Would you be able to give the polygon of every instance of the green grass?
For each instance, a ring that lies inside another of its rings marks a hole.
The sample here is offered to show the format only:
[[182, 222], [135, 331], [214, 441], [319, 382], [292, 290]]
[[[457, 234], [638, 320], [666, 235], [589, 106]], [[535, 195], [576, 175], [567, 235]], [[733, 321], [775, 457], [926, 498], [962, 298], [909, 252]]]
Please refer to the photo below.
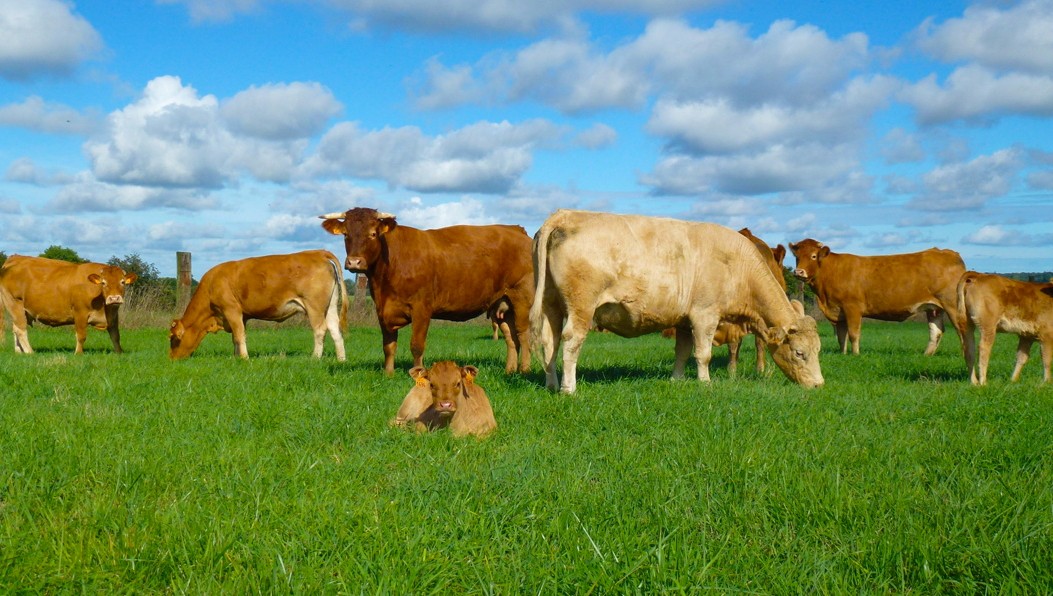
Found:
[[[308, 330], [262, 325], [249, 330], [250, 361], [234, 360], [229, 333], [210, 336], [191, 359], [168, 362], [166, 333], [159, 329], [123, 330], [124, 356], [113, 355], [106, 334], [90, 331], [85, 356], [74, 357], [72, 329], [30, 329], [36, 355], [14, 355], [9, 330], [0, 356], [0, 592], [405, 593], [641, 593], [1050, 592], [1053, 586], [1053, 387], [1042, 386], [1037, 351], [1019, 384], [1008, 384], [1016, 338], [1000, 336], [986, 389], [969, 386], [956, 337], [948, 337], [936, 357], [921, 356], [928, 335], [923, 324], [867, 324], [860, 357], [837, 355], [829, 324], [822, 323], [825, 388], [805, 392], [777, 373], [762, 377], [753, 372], [752, 342], [747, 342], [737, 380], [725, 375], [726, 349], [718, 348], [711, 385], [670, 381], [673, 343], [656, 335], [632, 340], [592, 333], [581, 352], [578, 395], [546, 393], [538, 364], [527, 377], [503, 375], [503, 343], [489, 340], [489, 328], [479, 324], [439, 325], [432, 328], [427, 357], [477, 364], [500, 426], [486, 441], [452, 439], [446, 431], [422, 436], [387, 426], [412, 382], [403, 372], [384, 378], [378, 330], [363, 326], [347, 333], [348, 362], [312, 359]], [[409, 367], [408, 335], [404, 330], [397, 366]]]

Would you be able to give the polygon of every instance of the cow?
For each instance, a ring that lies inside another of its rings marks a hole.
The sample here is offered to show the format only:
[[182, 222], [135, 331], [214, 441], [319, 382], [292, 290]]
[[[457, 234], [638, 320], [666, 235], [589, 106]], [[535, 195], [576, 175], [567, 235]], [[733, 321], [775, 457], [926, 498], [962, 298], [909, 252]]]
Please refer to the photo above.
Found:
[[415, 367], [408, 372], [415, 381], [415, 385], [406, 396], [391, 424], [398, 426], [412, 425], [420, 431], [449, 427], [455, 437], [473, 435], [481, 438], [495, 430], [497, 425], [490, 403], [484, 388], [474, 382], [479, 370], [473, 366], [460, 366], [450, 360], [433, 364], [431, 368]]
[[298, 313], [305, 313], [314, 334], [314, 358], [322, 357], [324, 337], [327, 329], [333, 341], [338, 361], [346, 361], [346, 354], [341, 329], [346, 327], [348, 299], [339, 258], [327, 250], [311, 250], [290, 254], [262, 256], [220, 263], [206, 272], [202, 277], [181, 318], [172, 321], [170, 328], [170, 358], [174, 360], [190, 357], [206, 335], [222, 329], [232, 334], [235, 355], [248, 359], [245, 324], [249, 320], [283, 321]]
[[[789, 378], [807, 388], [824, 384], [818, 358], [820, 343], [814, 319], [796, 312], [758, 251], [747, 238], [723, 226], [655, 217], [568, 210], [558, 210], [546, 220], [534, 237], [535, 295], [531, 315], [534, 337], [543, 355], [547, 388], [573, 394], [576, 389], [576, 366], [579, 352], [593, 320], [604, 329], [629, 338], [671, 327], [677, 328], [673, 379], [683, 378], [685, 365], [693, 344], [699, 381], [708, 381], [713, 336], [722, 320], [747, 324], [760, 335], [776, 364]], [[563, 382], [559, 385], [554, 363], [560, 342], [565, 342], [563, 350]]]
[[519, 371], [528, 372], [530, 367], [530, 340], [529, 311], [534, 292], [530, 238], [522, 227], [513, 225], [457, 226], [425, 230], [397, 224], [395, 215], [359, 207], [344, 212], [321, 215], [322, 227], [331, 234], [344, 236], [346, 254], [345, 267], [350, 271], [367, 275], [382, 334], [385, 374], [393, 375], [399, 329], [412, 323], [411, 350], [414, 367], [422, 367], [428, 329], [432, 319], [466, 321], [497, 308], [502, 299], [507, 302], [508, 312], [504, 317], [510, 328], [512, 341], [507, 343], [506, 373], [516, 372], [517, 362]]
[[853, 254], [832, 252], [829, 247], [811, 238], [788, 245], [796, 258], [794, 275], [809, 285], [815, 291], [820, 309], [834, 327], [841, 352], [846, 354], [850, 342], [853, 354], [858, 354], [862, 317], [888, 321], [903, 321], [921, 310], [926, 312], [930, 336], [924, 355], [932, 355], [938, 347], [944, 331], [944, 310], [960, 336], [967, 364], [972, 362], [972, 347], [961, 330], [957, 301], [957, 283], [965, 269], [964, 261], [956, 251], [934, 248], [919, 252], [878, 256], [858, 256]]
[[996, 275], [968, 271], [961, 277], [957, 286], [958, 310], [963, 318], [962, 326], [968, 338], [973, 338], [975, 327], [980, 327], [980, 339], [975, 366], [971, 366], [970, 379], [973, 384], [984, 385], [987, 380], [987, 370], [992, 347], [997, 332], [1013, 333], [1019, 336], [1015, 365], [1010, 381], [1018, 381], [1023, 367], [1029, 358], [1032, 344], [1037, 339], [1040, 343], [1043, 366], [1043, 381], [1047, 383], [1051, 381], [1051, 365], [1053, 361], [1053, 282], [1040, 283], [1019, 281]]
[[75, 263], [39, 257], [11, 255], [0, 270], [0, 302], [4, 303], [0, 315], [0, 333], [3, 327], [2, 313], [5, 309], [11, 316], [15, 351], [19, 353], [33, 353], [26, 328], [36, 321], [52, 327], [73, 324], [76, 337], [75, 354], [82, 354], [88, 326], [108, 331], [115, 353], [122, 353], [119, 329], [119, 308], [124, 302], [125, 289], [137, 279], [136, 273], [126, 273], [119, 267], [97, 263]]

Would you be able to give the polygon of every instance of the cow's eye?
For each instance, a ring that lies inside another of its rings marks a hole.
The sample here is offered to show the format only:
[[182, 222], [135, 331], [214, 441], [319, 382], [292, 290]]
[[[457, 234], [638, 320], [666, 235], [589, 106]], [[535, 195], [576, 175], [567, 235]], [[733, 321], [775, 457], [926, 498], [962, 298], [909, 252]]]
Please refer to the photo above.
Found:
[[798, 359], [805, 360], [806, 358], [805, 352], [801, 350], [797, 350], [796, 349], [795, 354]]
[[810, 256], [811, 260], [815, 260], [817, 259], [817, 255], [815, 254], [813, 254]]

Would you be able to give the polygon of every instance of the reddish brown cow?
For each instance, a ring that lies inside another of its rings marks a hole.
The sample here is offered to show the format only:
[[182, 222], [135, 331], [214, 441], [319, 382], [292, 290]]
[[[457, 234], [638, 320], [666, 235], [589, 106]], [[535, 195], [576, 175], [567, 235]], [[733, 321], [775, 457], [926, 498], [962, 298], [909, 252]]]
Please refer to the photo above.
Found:
[[[76, 340], [75, 353], [81, 354], [89, 325], [101, 330], [107, 330], [115, 352], [121, 353], [119, 326], [119, 307], [123, 304], [125, 288], [137, 279], [136, 273], [127, 274], [118, 267], [96, 263], [75, 264], [58, 260], [18, 255], [11, 255], [0, 270], [0, 298], [4, 309], [11, 315], [15, 352], [32, 353], [26, 327], [35, 321], [51, 326], [74, 325]], [[0, 309], [0, 332], [4, 326]]]
[[914, 253], [877, 256], [832, 253], [828, 247], [813, 239], [806, 239], [789, 246], [796, 258], [795, 274], [815, 291], [820, 309], [834, 326], [842, 353], [847, 353], [849, 341], [854, 355], [858, 354], [862, 317], [890, 321], [903, 321], [920, 310], [925, 310], [930, 330], [930, 340], [924, 354], [931, 355], [936, 351], [944, 331], [942, 312], [946, 312], [961, 337], [967, 365], [972, 359], [972, 345], [962, 333], [957, 302], [957, 282], [965, 270], [964, 262], [956, 251], [934, 248]]
[[969, 271], [962, 276], [957, 287], [959, 311], [964, 318], [963, 326], [968, 337], [972, 338], [976, 326], [980, 327], [980, 340], [976, 364], [971, 370], [971, 383], [982, 385], [986, 384], [988, 363], [997, 332], [1013, 333], [1019, 336], [1015, 366], [1010, 379], [1015, 382], [1019, 379], [1022, 368], [1028, 360], [1033, 342], [1039, 339], [1043, 364], [1043, 380], [1048, 383], [1051, 379], [1051, 365], [1053, 361], [1053, 283], [1040, 283], [1019, 281], [992, 274], [985, 274]]
[[449, 427], [454, 436], [474, 435], [481, 438], [496, 429], [497, 424], [485, 390], [474, 382], [479, 370], [473, 366], [461, 367], [451, 360], [435, 363], [430, 369], [415, 367], [408, 372], [415, 381], [415, 385], [406, 396], [395, 418], [391, 421], [392, 425], [413, 425], [420, 431]]
[[367, 274], [382, 334], [385, 373], [392, 375], [399, 329], [412, 323], [411, 351], [415, 367], [422, 366], [427, 334], [431, 319], [465, 321], [488, 312], [503, 300], [509, 305], [504, 319], [510, 326], [512, 339], [507, 348], [506, 372], [514, 372], [519, 361], [519, 371], [526, 372], [530, 367], [530, 336], [529, 313], [534, 293], [530, 238], [522, 227], [509, 225], [461, 226], [424, 230], [396, 224], [395, 216], [366, 208], [354, 208], [346, 212], [323, 215], [322, 227], [332, 234], [344, 236], [347, 256], [345, 266], [349, 271]]
[[244, 323], [250, 319], [283, 321], [298, 313], [305, 313], [314, 333], [314, 357], [322, 357], [324, 338], [327, 328], [334, 343], [338, 360], [343, 362], [346, 358], [341, 328], [345, 327], [348, 300], [339, 259], [329, 251], [314, 250], [284, 255], [270, 255], [220, 263], [204, 274], [181, 318], [173, 321], [170, 330], [170, 358], [177, 359], [188, 357], [193, 353], [207, 334], [223, 330], [232, 333], [235, 355], [248, 358]]

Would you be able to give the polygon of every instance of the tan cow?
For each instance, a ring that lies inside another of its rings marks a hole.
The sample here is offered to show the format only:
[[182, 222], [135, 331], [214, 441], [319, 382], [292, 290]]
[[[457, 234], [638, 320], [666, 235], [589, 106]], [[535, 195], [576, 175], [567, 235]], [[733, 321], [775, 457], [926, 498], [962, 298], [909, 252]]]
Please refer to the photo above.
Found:
[[1053, 282], [1040, 283], [1019, 281], [996, 275], [969, 271], [962, 276], [957, 287], [959, 311], [964, 317], [963, 327], [969, 338], [973, 337], [975, 327], [980, 327], [980, 340], [976, 364], [971, 369], [970, 379], [973, 384], [986, 385], [988, 363], [997, 331], [1019, 335], [1015, 366], [1010, 379], [1015, 382], [1019, 379], [1022, 368], [1028, 360], [1033, 342], [1039, 339], [1043, 364], [1043, 380], [1048, 383], [1051, 379], [1051, 365], [1053, 361]]
[[314, 334], [314, 357], [322, 357], [324, 337], [327, 329], [334, 343], [338, 360], [345, 361], [346, 355], [341, 329], [345, 327], [348, 301], [340, 260], [328, 250], [311, 250], [292, 254], [263, 256], [220, 263], [205, 273], [180, 319], [174, 320], [170, 328], [170, 358], [177, 359], [188, 357], [193, 353], [207, 334], [223, 330], [232, 333], [235, 356], [248, 357], [245, 330], [246, 320], [283, 321], [298, 313], [305, 313]]
[[481, 438], [496, 429], [497, 424], [485, 390], [475, 382], [479, 370], [473, 366], [462, 367], [451, 361], [444, 361], [433, 364], [432, 368], [414, 367], [408, 372], [415, 381], [415, 385], [406, 396], [395, 418], [391, 421], [391, 425], [412, 425], [421, 431], [449, 427], [454, 436], [474, 435]]
[[[808, 388], [824, 384], [818, 358], [820, 343], [814, 319], [797, 313], [755, 247], [746, 237], [722, 226], [663, 218], [578, 211], [560, 210], [549, 217], [535, 236], [534, 253], [536, 294], [530, 316], [534, 336], [543, 353], [547, 387], [572, 394], [576, 388], [576, 366], [579, 352], [593, 320], [601, 327], [625, 337], [633, 337], [671, 327], [677, 327], [673, 378], [681, 378], [693, 345], [699, 380], [708, 382], [713, 336], [721, 321], [749, 324], [763, 339], [776, 364], [791, 379]], [[559, 385], [554, 363], [560, 342], [565, 342], [563, 350], [564, 381]]]
[[805, 239], [795, 244], [790, 242], [790, 249], [796, 257], [795, 276], [804, 281], [815, 291], [820, 309], [834, 326], [842, 354], [847, 352], [850, 341], [853, 354], [858, 354], [862, 317], [890, 321], [903, 321], [923, 309], [926, 313], [931, 337], [924, 353], [929, 356], [937, 350], [944, 331], [943, 311], [945, 311], [961, 338], [967, 364], [972, 362], [972, 345], [962, 332], [957, 304], [957, 284], [966, 267], [959, 254], [951, 250], [934, 248], [914, 253], [873, 256], [832, 253], [828, 247], [813, 239]]
[[[107, 331], [115, 352], [121, 353], [119, 326], [119, 307], [123, 304], [125, 288], [137, 279], [136, 273], [127, 274], [118, 267], [96, 263], [75, 264], [64, 261], [38, 257], [11, 255], [0, 270], [0, 299], [4, 308], [11, 316], [15, 352], [32, 353], [26, 327], [34, 321], [50, 326], [74, 325], [76, 340], [75, 354], [82, 354], [88, 326]], [[0, 309], [0, 333], [3, 326], [2, 313]]]

